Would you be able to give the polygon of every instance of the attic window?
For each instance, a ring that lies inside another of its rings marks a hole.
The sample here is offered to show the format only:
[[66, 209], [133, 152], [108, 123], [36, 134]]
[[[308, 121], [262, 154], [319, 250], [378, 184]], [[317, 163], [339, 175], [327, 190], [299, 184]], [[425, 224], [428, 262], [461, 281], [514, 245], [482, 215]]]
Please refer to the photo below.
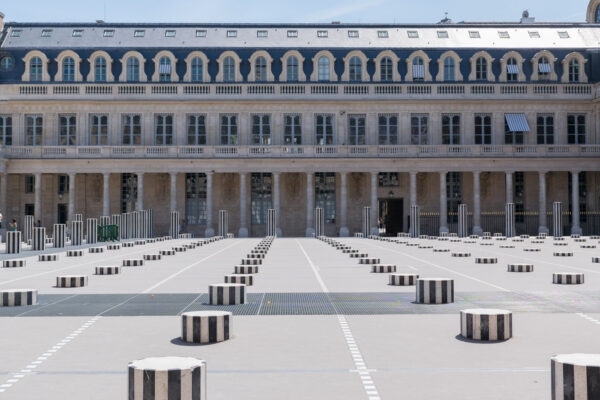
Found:
[[237, 36], [237, 30], [228, 30], [226, 34], [227, 37], [230, 38], [236, 38]]
[[175, 37], [176, 35], [176, 31], [174, 30], [166, 30], [165, 33], [165, 37]]
[[437, 34], [438, 38], [448, 38], [449, 36], [447, 31], [437, 31]]
[[389, 36], [389, 35], [388, 31], [378, 31], [378, 37], [381, 38], [388, 38]]
[[348, 37], [353, 38], [358, 38], [359, 36], [359, 31], [355, 30], [349, 30], [348, 33]]
[[570, 37], [568, 32], [566, 31], [559, 31], [558, 33], [559, 37], [565, 39], [563, 38], [568, 38]]
[[266, 30], [258, 30], [257, 33], [257, 37], [268, 37], [268, 31]]
[[529, 31], [528, 34], [529, 32], [529, 37], [532, 38], [536, 39], [540, 38], [540, 35], [538, 31]]
[[83, 29], [74, 29], [72, 33], [72, 37], [82, 37], [83, 33]]
[[20, 29], [16, 29], [11, 32], [11, 37], [20, 37], [22, 32], [22, 30]]
[[498, 31], [499, 38], [506, 39], [510, 38], [510, 36], [508, 32], [509, 31]]
[[134, 37], [144, 37], [145, 35], [145, 30], [135, 30], [134, 33]]
[[287, 33], [287, 37], [290, 38], [297, 38], [298, 36], [298, 31], [296, 30], [288, 30]]
[[481, 37], [479, 31], [469, 31], [469, 37], [472, 38], [477, 38], [477, 39]]
[[327, 38], [328, 36], [328, 31], [324, 30], [321, 30], [317, 31], [317, 36], [320, 38]]
[[52, 31], [54, 30], [50, 29], [43, 29], [41, 33], [41, 37], [51, 37]]
[[104, 30], [103, 35], [103, 37], [113, 37], [114, 35], [114, 30], [110, 29], [112, 30]]
[[408, 37], [409, 38], [419, 38], [419, 36], [418, 31], [407, 31]]
[[196, 30], [196, 37], [206, 37], [207, 33], [207, 31], [205, 30]]

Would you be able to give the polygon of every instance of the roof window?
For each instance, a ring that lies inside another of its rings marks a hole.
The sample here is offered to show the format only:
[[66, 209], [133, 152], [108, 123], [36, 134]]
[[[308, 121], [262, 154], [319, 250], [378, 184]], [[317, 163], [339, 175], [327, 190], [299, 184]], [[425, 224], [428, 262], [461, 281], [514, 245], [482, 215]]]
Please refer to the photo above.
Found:
[[228, 30], [226, 34], [227, 37], [230, 38], [236, 38], [237, 36], [237, 30]]
[[257, 37], [268, 37], [268, 31], [266, 30], [257, 30]]
[[196, 37], [206, 37], [207, 33], [207, 31], [205, 30], [196, 30]]
[[528, 34], [529, 32], [529, 37], [535, 39], [540, 38], [540, 35], [538, 31], [529, 31]]
[[176, 35], [176, 30], [166, 30], [165, 33], [165, 37], [175, 37]]
[[298, 31], [296, 30], [288, 30], [287, 33], [287, 37], [290, 38], [297, 38], [298, 36]]
[[134, 33], [134, 37], [144, 37], [145, 35], [145, 30], [135, 30]]
[[83, 29], [74, 29], [72, 33], [72, 37], [82, 37], [83, 33]]
[[447, 38], [449, 37], [448, 32], [449, 31], [437, 31], [437, 34], [438, 38]]
[[499, 38], [507, 39], [511, 37], [510, 36], [508, 32], [509, 31], [498, 31]]
[[321, 30], [317, 31], [317, 36], [320, 38], [327, 38], [328, 36], [328, 31], [326, 30]]
[[348, 37], [353, 38], [358, 38], [359, 36], [359, 31], [357, 30], [349, 30], [348, 33]]
[[388, 31], [378, 31], [378, 37], [381, 38], [388, 38], [389, 36], [389, 35]]
[[566, 31], [558, 31], [558, 33], [559, 37], [565, 39], [563, 38], [568, 38], [570, 37], [568, 32]]
[[469, 31], [469, 37], [472, 38], [477, 39], [481, 37], [479, 31]]
[[418, 31], [407, 31], [408, 37], [409, 38], [419, 38], [419, 34]]
[[112, 29], [106, 29], [108, 30], [104, 30], [103, 35], [103, 37], [113, 37], [114, 35], [114, 30]]
[[20, 37], [22, 32], [22, 30], [20, 29], [13, 29], [11, 33], [11, 37]]
[[41, 37], [51, 37], [53, 29], [43, 29], [41, 33]]

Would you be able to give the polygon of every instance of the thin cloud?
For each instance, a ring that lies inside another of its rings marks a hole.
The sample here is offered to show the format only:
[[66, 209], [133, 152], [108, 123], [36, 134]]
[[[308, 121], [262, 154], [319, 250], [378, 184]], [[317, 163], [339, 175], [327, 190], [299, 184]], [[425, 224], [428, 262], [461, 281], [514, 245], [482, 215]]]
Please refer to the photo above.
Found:
[[343, 6], [336, 6], [323, 9], [311, 14], [306, 15], [299, 20], [307, 22], [315, 21], [319, 22], [324, 21], [329, 21], [351, 13], [356, 13], [369, 8], [379, 6], [386, 2], [384, 0], [373, 0], [369, 1], [359, 1]]

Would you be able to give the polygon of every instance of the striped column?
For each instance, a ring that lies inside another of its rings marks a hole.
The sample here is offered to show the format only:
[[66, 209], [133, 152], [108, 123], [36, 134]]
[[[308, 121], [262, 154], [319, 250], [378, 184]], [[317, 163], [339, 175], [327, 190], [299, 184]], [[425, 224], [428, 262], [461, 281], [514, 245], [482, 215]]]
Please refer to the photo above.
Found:
[[323, 236], [324, 234], [324, 212], [323, 208], [318, 207], [314, 209], [314, 223], [315, 235], [316, 237]]
[[515, 222], [514, 207], [514, 203], [505, 203], [505, 237], [512, 237], [516, 236]]
[[88, 218], [86, 221], [87, 243], [88, 244], [93, 244], [97, 243], [98, 221], [98, 219], [94, 218]]
[[179, 212], [177, 211], [171, 211], [170, 217], [170, 221], [169, 236], [174, 239], [180, 238], [179, 237]]
[[26, 215], [24, 221], [24, 232], [23, 230], [24, 235], [23, 239], [25, 243], [30, 243], [31, 239], [32, 240], [34, 224], [34, 216], [30, 215]]
[[274, 209], [268, 209], [267, 222], [267, 232], [266, 236], [276, 236], [277, 232], [277, 217], [276, 210]]
[[468, 222], [467, 205], [465, 204], [459, 204], [458, 209], [458, 237], [459, 237], [463, 238], [468, 236]]
[[228, 231], [228, 211], [226, 210], [219, 210], [218, 234], [218, 235], [223, 237], [227, 237]]
[[8, 290], [0, 290], [0, 307], [12, 306], [16, 306], [37, 305], [37, 289], [10, 289]]
[[74, 221], [83, 221], [83, 214], [74, 214]]
[[213, 284], [209, 285], [209, 301], [211, 305], [229, 305], [246, 304], [246, 285], [242, 284], [235, 284], [223, 283], [221, 284]]
[[120, 216], [120, 228], [119, 226], [120, 234], [120, 238], [123, 239], [127, 239], [128, 228], [128, 224], [127, 213], [122, 213]]
[[22, 233], [19, 231], [6, 231], [6, 254], [14, 254], [21, 253], [21, 249]]
[[100, 216], [99, 219], [99, 225], [103, 226], [110, 225], [111, 223], [111, 217], [109, 216]]
[[185, 342], [207, 344], [221, 342], [227, 340], [231, 337], [232, 321], [232, 313], [224, 311], [197, 311], [195, 312], [187, 312], [182, 314], [182, 331], [181, 340]]
[[135, 237], [134, 232], [135, 234], [134, 219], [134, 212], [130, 212], [126, 214], [127, 218], [127, 238], [130, 239], [134, 239]]
[[135, 210], [132, 214], [132, 225], [133, 229], [132, 234], [132, 238], [140, 238], [141, 236], [141, 219], [140, 212]]
[[138, 213], [139, 219], [139, 223], [138, 238], [145, 238], [146, 236], [146, 210], [140, 210]]
[[149, 229], [148, 233], [148, 237], [150, 238], [154, 238], [154, 222], [153, 209], [148, 209], [148, 229]]
[[82, 244], [83, 234], [83, 222], [79, 220], [76, 220], [71, 223], [71, 245], [74, 246], [79, 246]]
[[128, 364], [128, 400], [170, 400], [174, 399], [183, 400], [206, 400], [206, 361], [187, 357], [158, 357], [133, 361]]
[[45, 250], [46, 246], [45, 240], [46, 232], [46, 228], [42, 227], [35, 227], [33, 230], [32, 250], [37, 251]]
[[562, 209], [562, 202], [553, 202], [553, 235], [555, 238], [558, 237], [562, 237], [563, 235]]
[[417, 205], [411, 205], [410, 210], [410, 237], [413, 238], [418, 238], [420, 235], [420, 207]]
[[591, 400], [600, 399], [600, 354], [562, 354], [551, 357], [551, 400]]
[[371, 219], [370, 213], [371, 211], [371, 207], [365, 206], [364, 208], [363, 206], [362, 225], [362, 232], [364, 237], [367, 238], [370, 236], [370, 229], [371, 223], [370, 219]]
[[461, 329], [461, 336], [468, 339], [486, 341], [492, 341], [507, 340], [512, 337], [512, 314], [510, 311], [497, 309], [468, 309], [460, 311]]
[[416, 291], [416, 302], [422, 304], [442, 304], [454, 302], [454, 282], [452, 279], [436, 278], [421, 278], [417, 280]]
[[66, 225], [64, 224], [54, 224], [53, 227], [53, 244], [54, 248], [63, 248], [65, 247], [66, 235]]

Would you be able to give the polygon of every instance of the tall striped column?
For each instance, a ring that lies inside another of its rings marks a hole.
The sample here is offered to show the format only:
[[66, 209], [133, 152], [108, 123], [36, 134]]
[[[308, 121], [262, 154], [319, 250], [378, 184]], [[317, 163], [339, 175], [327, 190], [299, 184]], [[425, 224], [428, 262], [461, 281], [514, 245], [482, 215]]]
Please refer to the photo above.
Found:
[[140, 211], [134, 211], [132, 214], [132, 223], [133, 229], [132, 238], [140, 238], [141, 236], [141, 220]]
[[21, 253], [21, 249], [22, 233], [19, 231], [6, 231], [6, 254], [14, 254]]
[[131, 239], [135, 238], [134, 233], [134, 216], [133, 212], [130, 212], [126, 214], [127, 220], [127, 239]]
[[53, 247], [56, 248], [63, 248], [65, 247], [66, 235], [66, 225], [64, 224], [54, 224], [53, 229]]
[[277, 232], [276, 230], [277, 228], [277, 217], [276, 210], [274, 209], [268, 209], [267, 222], [267, 236], [276, 236]]
[[467, 237], [468, 235], [468, 222], [467, 205], [465, 204], [459, 204], [458, 209], [458, 236], [462, 238]]
[[79, 246], [82, 244], [83, 234], [83, 222], [78, 220], [76, 220], [71, 222], [71, 245], [74, 246]]
[[514, 207], [514, 203], [505, 203], [505, 237], [512, 237], [516, 236], [515, 221]]
[[150, 238], [154, 238], [154, 216], [153, 209], [148, 209], [148, 237]]
[[170, 221], [169, 236], [174, 239], [180, 238], [179, 237], [179, 212], [177, 211], [171, 211], [170, 217]]
[[111, 217], [109, 216], [100, 216], [99, 219], [99, 225], [103, 226], [110, 225], [111, 223]]
[[83, 221], [83, 214], [74, 214], [74, 221]]
[[562, 209], [562, 202], [553, 202], [553, 236], [556, 237], [562, 237], [563, 235]]
[[88, 218], [86, 221], [87, 243], [88, 244], [93, 244], [97, 243], [98, 221], [96, 218]]
[[122, 213], [120, 216], [120, 238], [123, 239], [127, 239], [128, 230], [128, 226], [127, 221], [128, 223], [127, 217], [127, 213]]
[[46, 232], [46, 228], [42, 227], [35, 227], [33, 230], [33, 237], [32, 250], [36, 251], [45, 250], [46, 246], [45, 240]]
[[317, 207], [314, 211], [314, 221], [315, 237], [323, 236], [324, 234], [324, 212], [323, 208]]
[[147, 219], [148, 215], [147, 210], [142, 210], [139, 212], [140, 222], [140, 228], [139, 237], [142, 238], [147, 238], [147, 229], [148, 231], [147, 225], [148, 221]]
[[363, 237], [368, 238], [370, 235], [371, 218], [370, 214], [371, 210], [371, 207], [365, 206], [364, 208], [363, 206], [362, 225], [362, 229]]
[[227, 237], [228, 231], [228, 211], [226, 210], [219, 210], [218, 235], [223, 237]]
[[411, 205], [410, 210], [410, 237], [413, 238], [418, 238], [420, 234], [420, 207], [417, 205]]
[[30, 215], [26, 215], [24, 221], [24, 236], [23, 238], [25, 243], [29, 243], [32, 239], [33, 234], [34, 222], [34, 216]]

